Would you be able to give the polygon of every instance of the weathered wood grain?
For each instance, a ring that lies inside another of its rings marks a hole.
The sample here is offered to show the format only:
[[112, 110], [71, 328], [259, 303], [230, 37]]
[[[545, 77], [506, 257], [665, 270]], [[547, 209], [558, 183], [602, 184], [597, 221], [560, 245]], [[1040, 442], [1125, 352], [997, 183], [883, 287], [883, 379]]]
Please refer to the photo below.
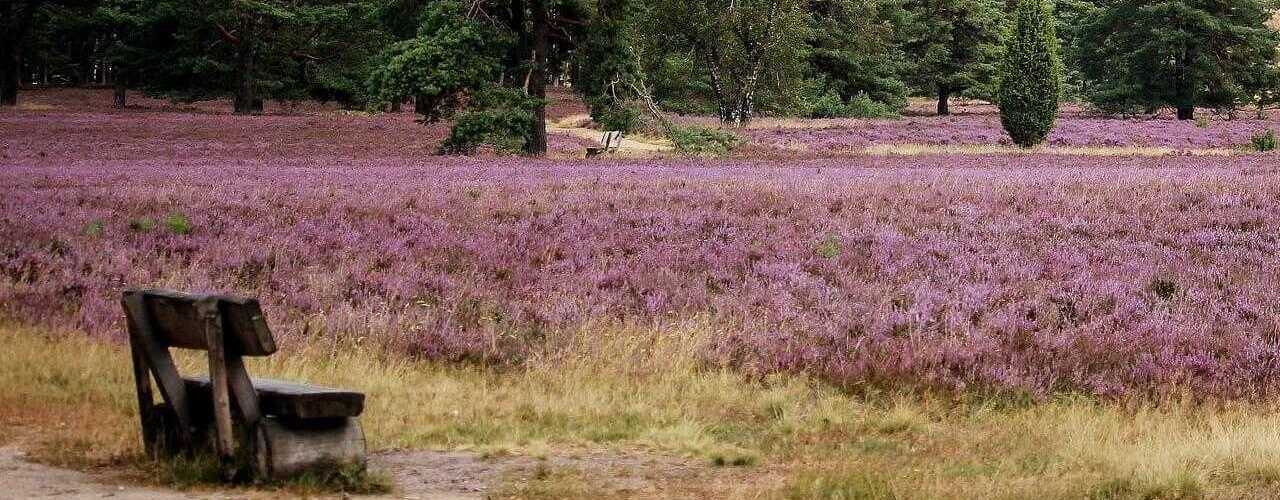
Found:
[[255, 468], [259, 477], [277, 479], [293, 476], [311, 470], [330, 468], [343, 465], [366, 466], [366, 444], [364, 435], [358, 419], [352, 418], [294, 421], [265, 417], [259, 422], [255, 452]]
[[[189, 440], [191, 434], [192, 422], [187, 401], [186, 386], [179, 374], [167, 348], [157, 340], [152, 323], [141, 293], [126, 292], [122, 300], [126, 314], [131, 344], [136, 347], [143, 357], [150, 373], [156, 380], [162, 397], [171, 406], [180, 427], [180, 434]], [[138, 388], [142, 386], [143, 381], [136, 381]], [[140, 404], [143, 398], [139, 395]]]
[[[363, 412], [365, 396], [361, 393], [347, 390], [262, 378], [255, 378], [250, 381], [257, 395], [260, 414], [295, 419], [314, 419], [352, 417], [358, 416]], [[208, 398], [211, 394], [211, 387], [208, 377], [200, 376], [184, 377], [187, 389], [193, 398]]]
[[132, 294], [141, 295], [144, 299], [157, 338], [164, 346], [200, 350], [209, 349], [203, 328], [198, 319], [197, 303], [203, 300], [215, 300], [221, 312], [227, 351], [249, 356], [265, 356], [274, 353], [277, 348], [257, 299], [222, 295], [196, 295], [166, 290], [145, 289], [127, 291], [125, 295]]

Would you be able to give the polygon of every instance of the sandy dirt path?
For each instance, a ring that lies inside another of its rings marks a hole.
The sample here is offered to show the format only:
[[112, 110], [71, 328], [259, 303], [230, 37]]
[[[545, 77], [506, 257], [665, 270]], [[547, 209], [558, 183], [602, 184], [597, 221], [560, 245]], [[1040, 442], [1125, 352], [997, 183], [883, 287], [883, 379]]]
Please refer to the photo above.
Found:
[[[568, 135], [587, 140], [599, 141], [602, 135], [602, 131], [580, 126], [590, 121], [589, 115], [578, 114], [566, 117], [548, 124], [548, 133]], [[669, 151], [673, 150], [672, 145], [640, 141], [624, 136], [619, 147], [619, 152], [652, 153]]]
[[[391, 475], [396, 485], [392, 494], [360, 498], [427, 500], [468, 500], [489, 498], [513, 484], [525, 483], [542, 474], [569, 474], [602, 498], [705, 498], [778, 479], [770, 471], [753, 468], [731, 468], [713, 467], [701, 460], [644, 453], [585, 451], [537, 457], [514, 455], [487, 457], [468, 452], [409, 451], [387, 451], [372, 454], [369, 461], [374, 469]], [[283, 498], [279, 492], [235, 488], [224, 491], [177, 491], [131, 484], [108, 471], [102, 474], [80, 472], [29, 462], [18, 446], [0, 446], [0, 500], [37, 498], [145, 500], [172, 499], [252, 499]], [[331, 498], [349, 498], [340, 494]]]
[[0, 499], [58, 498], [63, 499], [98, 499], [109, 498], [119, 500], [150, 500], [180, 498], [200, 499], [207, 498], [222, 498], [218, 496], [181, 493], [159, 489], [125, 484], [115, 484], [85, 473], [37, 464], [26, 461], [21, 450], [15, 446], [2, 446], [0, 450]]

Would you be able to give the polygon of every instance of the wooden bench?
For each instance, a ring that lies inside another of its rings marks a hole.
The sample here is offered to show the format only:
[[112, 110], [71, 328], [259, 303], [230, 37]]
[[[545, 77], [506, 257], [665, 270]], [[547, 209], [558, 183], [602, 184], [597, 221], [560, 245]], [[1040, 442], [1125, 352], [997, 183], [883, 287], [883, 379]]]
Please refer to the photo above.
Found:
[[620, 131], [608, 131], [601, 135], [600, 141], [601, 145], [587, 148], [587, 159], [604, 153], [615, 152], [621, 146], [623, 135]]
[[[151, 456], [190, 453], [207, 447], [210, 439], [223, 467], [224, 476], [230, 480], [240, 467], [236, 457], [251, 458], [250, 470], [256, 479], [276, 480], [318, 469], [365, 464], [365, 439], [358, 418], [365, 406], [363, 393], [282, 381], [249, 378], [243, 356], [269, 356], [278, 350], [256, 299], [221, 295], [196, 295], [164, 290], [127, 290], [123, 295], [144, 445]], [[172, 348], [208, 351], [209, 376], [181, 377], [168, 349]], [[155, 404], [151, 382], [153, 377], [164, 403]]]

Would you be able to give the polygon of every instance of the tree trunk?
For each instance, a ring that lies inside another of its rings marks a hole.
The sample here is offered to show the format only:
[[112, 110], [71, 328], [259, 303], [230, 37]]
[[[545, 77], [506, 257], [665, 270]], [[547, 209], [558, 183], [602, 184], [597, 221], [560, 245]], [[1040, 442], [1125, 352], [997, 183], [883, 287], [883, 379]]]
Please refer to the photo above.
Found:
[[531, 39], [533, 52], [531, 78], [529, 85], [529, 96], [541, 100], [534, 110], [534, 122], [529, 141], [526, 147], [526, 154], [537, 156], [546, 155], [547, 147], [546, 116], [546, 80], [547, 52], [549, 28], [547, 0], [533, 0], [531, 4], [532, 10], [532, 35]]
[[949, 107], [949, 101], [950, 89], [944, 86], [939, 86], [938, 91], [937, 115], [945, 116], [950, 114]]
[[17, 94], [20, 78], [20, 58], [19, 49], [16, 43], [10, 43], [5, 49], [5, 53], [0, 54], [0, 106], [16, 106], [17, 102]]
[[1180, 105], [1176, 108], [1177, 118], [1179, 120], [1189, 120], [1194, 118], [1194, 106], [1184, 105]]
[[124, 80], [119, 74], [116, 74], [113, 83], [113, 106], [118, 109], [122, 109], [125, 108], [126, 104], [127, 91]]
[[403, 99], [396, 99], [391, 103], [389, 108], [389, 112], [394, 113], [400, 113], [402, 109], [402, 105]]
[[429, 112], [427, 101], [424, 97], [419, 95], [414, 97], [414, 110], [417, 115], [419, 115], [425, 119]]
[[256, 112], [261, 113], [261, 102], [255, 94], [254, 81], [255, 64], [254, 43], [254, 21], [250, 16], [241, 21], [241, 33], [236, 52], [236, 75], [237, 81], [234, 102], [234, 114], [252, 114]]
[[[22, 29], [24, 21], [15, 19], [15, 5], [10, 2], [0, 2], [0, 30], [4, 30], [0, 34], [0, 106], [17, 106], [17, 93], [20, 77], [20, 50], [19, 43], [22, 38], [23, 34], [16, 32]], [[15, 27], [14, 22], [18, 23]]]

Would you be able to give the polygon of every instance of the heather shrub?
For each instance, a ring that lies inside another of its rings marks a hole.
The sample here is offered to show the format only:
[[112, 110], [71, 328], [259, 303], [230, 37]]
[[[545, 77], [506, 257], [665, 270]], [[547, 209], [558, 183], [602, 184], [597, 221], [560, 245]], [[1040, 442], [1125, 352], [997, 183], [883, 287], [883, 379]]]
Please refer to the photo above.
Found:
[[1015, 144], [1027, 148], [1042, 143], [1052, 129], [1057, 116], [1062, 82], [1062, 70], [1051, 8], [1042, 0], [1022, 0], [1018, 7], [1014, 30], [1007, 42], [1005, 55], [1001, 68], [1001, 78], [998, 93], [998, 104], [1002, 125]]
[[726, 155], [742, 143], [741, 139], [733, 133], [708, 127], [696, 126], [689, 126], [685, 127], [674, 127], [670, 130], [669, 135], [677, 150], [683, 154], [693, 156], [719, 156]]
[[1253, 150], [1260, 152], [1266, 152], [1275, 150], [1277, 145], [1277, 139], [1274, 130], [1270, 129], [1265, 129], [1267, 130], [1258, 132], [1251, 136], [1250, 140]]

